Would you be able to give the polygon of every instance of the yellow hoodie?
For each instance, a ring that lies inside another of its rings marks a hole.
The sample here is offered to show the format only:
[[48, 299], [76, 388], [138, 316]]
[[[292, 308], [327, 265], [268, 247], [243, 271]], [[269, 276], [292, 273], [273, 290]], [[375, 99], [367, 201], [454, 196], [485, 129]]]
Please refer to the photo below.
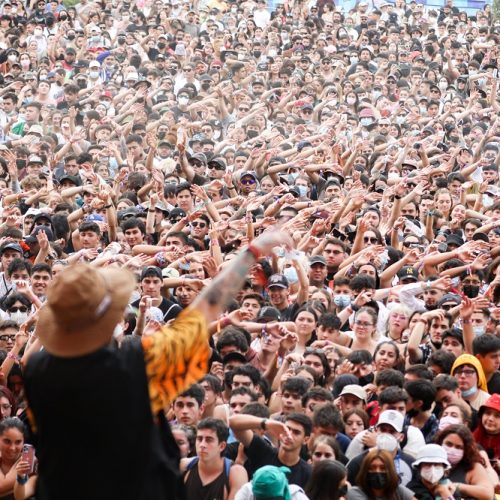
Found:
[[470, 354], [461, 354], [455, 361], [452, 367], [451, 371], [451, 375], [454, 375], [454, 373], [457, 368], [466, 364], [472, 365], [476, 370], [478, 377], [479, 385], [478, 383], [478, 388], [488, 393], [487, 383], [485, 375], [480, 362], [476, 357]]

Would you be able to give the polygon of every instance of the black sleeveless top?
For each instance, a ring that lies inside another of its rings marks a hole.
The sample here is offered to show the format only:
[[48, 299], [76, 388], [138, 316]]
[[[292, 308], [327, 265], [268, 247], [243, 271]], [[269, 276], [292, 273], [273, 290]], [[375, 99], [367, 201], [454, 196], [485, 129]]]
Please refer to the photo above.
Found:
[[219, 476], [211, 482], [205, 485], [203, 485], [198, 469], [199, 463], [195, 463], [195, 465], [189, 468], [186, 475], [185, 488], [187, 499], [206, 500], [224, 500], [229, 492], [229, 479], [224, 468]]

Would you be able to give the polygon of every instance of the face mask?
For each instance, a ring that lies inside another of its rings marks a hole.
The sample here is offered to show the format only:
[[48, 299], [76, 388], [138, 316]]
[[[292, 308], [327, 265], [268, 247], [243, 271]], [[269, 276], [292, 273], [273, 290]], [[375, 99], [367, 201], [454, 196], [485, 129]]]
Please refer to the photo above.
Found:
[[350, 57], [350, 62], [351, 64], [355, 64], [358, 63], [359, 59], [357, 56], [354, 56]]
[[35, 30], [34, 33], [35, 37], [40, 38], [42, 37], [43, 33], [43, 31], [39, 29]]
[[9, 54], [8, 59], [11, 62], [15, 62], [17, 60], [17, 56], [14, 54]]
[[441, 480], [444, 475], [444, 467], [441, 465], [431, 465], [429, 466], [423, 466], [420, 471], [421, 477], [425, 480], [432, 484], [437, 484]]
[[67, 20], [67, 16], [61, 16], [60, 15], [59, 20], [63, 21]]
[[76, 37], [76, 35], [72, 33], [67, 35], [67, 39], [70, 41], [74, 40]]
[[347, 307], [351, 304], [351, 299], [350, 295], [344, 294], [338, 294], [340, 295], [335, 295], [333, 299], [336, 306], [343, 308]]
[[458, 277], [456, 277], [451, 279], [451, 284], [453, 288], [457, 288], [460, 284], [460, 278]]
[[298, 282], [298, 277], [296, 269], [293, 267], [287, 267], [289, 268], [285, 268], [283, 274], [291, 284]]
[[26, 167], [27, 161], [23, 159], [17, 159], [16, 162], [16, 166], [18, 169], [22, 169]]
[[255, 50], [257, 51], [253, 51], [253, 56], [256, 58], [260, 58], [262, 53], [263, 52], [259, 51]]
[[459, 141], [459, 137], [457, 136], [451, 136], [450, 135], [449, 140], [454, 143], [458, 143]]
[[298, 185], [300, 186], [295, 186], [297, 187], [299, 191], [300, 197], [305, 197], [307, 195], [308, 191], [308, 190], [307, 186]]
[[387, 474], [385, 473], [369, 472], [367, 474], [367, 482], [369, 487], [373, 489], [384, 489], [387, 483]]
[[24, 68], [28, 68], [30, 65], [30, 61], [28, 60], [21, 60], [21, 66]]
[[286, 32], [282, 32], [281, 35], [281, 37], [283, 41], [284, 42], [288, 41], [289, 37], [288, 33]]
[[[356, 98], [348, 97], [346, 100], [347, 104], [351, 105], [356, 103]], [[363, 124], [363, 120], [367, 120], [367, 119], [362, 119], [361, 121]], [[370, 123], [370, 121], [368, 118], [368, 124]]]
[[483, 194], [482, 201], [484, 207], [489, 207], [493, 205], [494, 203], [494, 198], [487, 195], [488, 194]]
[[10, 319], [20, 325], [26, 322], [28, 318], [28, 314], [27, 312], [15, 311], [17, 312], [9, 313], [9, 315]]
[[179, 100], [178, 101], [179, 105], [183, 105], [184, 106], [188, 104], [189, 100], [189, 98], [187, 97], [181, 97], [177, 99]]
[[427, 108], [423, 106], [422, 106], [420, 107], [419, 108], [420, 114], [425, 115], [427, 111]]
[[82, 89], [86, 88], [86, 82], [84, 80], [81, 80], [77, 81], [77, 83], [78, 87]]
[[479, 86], [484, 86], [486, 82], [486, 79], [484, 78], [479, 78], [481, 79], [477, 79], [476, 81]]
[[360, 122], [362, 126], [367, 127], [371, 125], [372, 123], [372, 122], [371, 118], [361, 118]]
[[89, 72], [89, 75], [91, 79], [95, 79], [99, 78], [99, 72], [97, 71], [93, 71]]
[[165, 49], [166, 45], [164, 42], [159, 42], [157, 45], [158, 49], [162, 50]]
[[374, 373], [367, 374], [369, 375], [359, 377], [358, 381], [360, 386], [364, 386], [368, 384], [370, 384], [374, 382]]
[[113, 331], [113, 338], [116, 338], [114, 339], [121, 337], [123, 334], [123, 328], [121, 324], [117, 324]]
[[400, 125], [406, 121], [406, 117], [404, 116], [397, 116], [395, 122], [396, 120], [396, 123]]
[[247, 137], [251, 139], [257, 137], [259, 134], [259, 132], [255, 130], [247, 130]]
[[462, 423], [456, 417], [448, 416], [444, 416], [446, 417], [442, 417], [439, 421], [439, 430], [443, 430], [451, 425], [456, 425]]
[[288, 176], [288, 180], [289, 184], [294, 184], [295, 179], [297, 178], [299, 174], [298, 172], [293, 172], [295, 173], [289, 173]]
[[474, 386], [470, 388], [471, 389], [461, 391], [461, 394], [463, 398], [471, 397], [472, 396], [477, 393], [478, 389], [477, 386]]
[[476, 325], [478, 326], [473, 326], [473, 331], [475, 336], [481, 336], [485, 334], [485, 326], [483, 325]]
[[449, 447], [443, 444], [442, 447], [446, 452], [448, 460], [450, 464], [455, 465], [461, 461], [464, 455], [464, 450], [456, 449], [458, 448]]
[[446, 90], [448, 86], [447, 82], [439, 82], [438, 86], [441, 91], [445, 91]]
[[462, 290], [463, 288], [463, 292], [467, 297], [471, 298], [474, 298], [478, 296], [480, 289], [480, 287], [476, 285], [463, 285]]
[[396, 438], [390, 434], [386, 433], [381, 433], [377, 435], [376, 442], [376, 446], [378, 449], [385, 450], [390, 452], [394, 452], [398, 447], [398, 442]]
[[380, 97], [381, 93], [380, 91], [373, 91], [372, 93], [373, 99], [378, 99], [376, 98]]

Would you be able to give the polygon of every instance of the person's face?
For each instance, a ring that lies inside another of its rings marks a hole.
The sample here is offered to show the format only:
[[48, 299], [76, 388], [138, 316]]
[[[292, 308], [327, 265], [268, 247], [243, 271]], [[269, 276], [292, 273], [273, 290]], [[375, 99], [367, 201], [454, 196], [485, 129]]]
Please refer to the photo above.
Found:
[[31, 283], [33, 291], [37, 296], [45, 296], [46, 294], [47, 288], [51, 280], [51, 275], [46, 271], [36, 271], [31, 278]]
[[327, 266], [324, 265], [320, 263], [318, 263], [310, 266], [310, 271], [309, 275], [311, 280], [312, 281], [316, 283], [323, 283], [327, 275]]
[[143, 234], [139, 228], [135, 227], [136, 228], [132, 228], [125, 230], [124, 234], [127, 244], [131, 247], [142, 243], [144, 238]]
[[291, 437], [284, 435], [280, 435], [280, 448], [286, 451], [295, 452], [299, 450], [307, 441], [305, 434], [304, 429], [300, 424], [290, 420], [285, 423], [288, 428], [290, 432]]
[[472, 365], [465, 364], [460, 366], [454, 371], [453, 375], [457, 379], [460, 391], [467, 391], [473, 387], [477, 387], [478, 383], [478, 377], [476, 371]]
[[208, 464], [213, 464], [215, 460], [219, 459], [226, 446], [226, 442], [219, 442], [216, 432], [210, 429], [198, 429], [196, 437], [196, 452], [201, 462]]
[[315, 328], [316, 324], [316, 320], [313, 314], [307, 311], [301, 311], [298, 315], [295, 321], [297, 328], [297, 333], [299, 336], [309, 336]]
[[464, 348], [460, 342], [456, 339], [452, 337], [447, 337], [443, 340], [442, 347], [443, 349], [454, 354], [456, 358], [457, 357], [464, 353]]
[[317, 355], [313, 354], [307, 354], [307, 352], [304, 356], [304, 362], [303, 364], [312, 368], [318, 375], [318, 376], [322, 376], [324, 373], [324, 368], [321, 360]]
[[179, 302], [182, 307], [186, 307], [190, 305], [194, 300], [199, 292], [195, 288], [186, 284], [177, 288], [177, 292], [176, 292]]
[[270, 301], [272, 306], [282, 310], [286, 306], [288, 299], [288, 288], [282, 288], [277, 286], [273, 286], [268, 288], [268, 292]]
[[203, 405], [200, 407], [197, 402], [193, 397], [186, 397], [180, 396], [175, 400], [173, 409], [177, 422], [185, 425], [196, 426], [200, 418], [203, 410]]
[[10, 351], [10, 350], [14, 345], [15, 339], [18, 329], [9, 327], [4, 329], [0, 333], [0, 350]]
[[5, 271], [7, 269], [9, 265], [13, 260], [17, 258], [21, 258], [23, 256], [18, 252], [12, 249], [8, 249], [3, 252], [1, 259], [2, 267]]
[[321, 442], [315, 446], [314, 452], [313, 452], [311, 457], [313, 466], [318, 463], [324, 460], [336, 460], [335, 452], [328, 444]]
[[369, 247], [369, 246], [378, 244], [378, 240], [377, 236], [374, 232], [370, 231], [366, 231], [363, 237], [363, 243], [365, 248]]
[[92, 248], [96, 248], [99, 246], [100, 242], [100, 235], [92, 231], [84, 231], [79, 233], [82, 248], [87, 249]]
[[389, 403], [381, 405], [380, 413], [387, 410], [392, 410], [396, 411], [400, 413], [404, 416], [406, 415], [406, 405], [405, 401], [398, 401], [394, 403]]
[[323, 252], [323, 255], [327, 263], [327, 267], [335, 268], [339, 266], [342, 262], [344, 260], [345, 254], [344, 250], [340, 246], [333, 243], [327, 243]]
[[202, 219], [195, 219], [190, 225], [192, 237], [198, 239], [202, 239], [205, 237], [209, 230], [208, 225], [206, 221]]
[[257, 316], [257, 314], [260, 309], [260, 304], [256, 299], [252, 298], [248, 298], [244, 299], [241, 305], [240, 310], [244, 311], [250, 315], [250, 320], [254, 320]]
[[351, 414], [345, 422], [345, 433], [352, 439], [360, 432], [364, 430], [364, 425], [363, 421], [360, 416], [355, 414]]
[[282, 404], [282, 413], [286, 415], [295, 412], [302, 413], [302, 407], [301, 396], [299, 393], [293, 392], [287, 390], [282, 393], [281, 406]]
[[353, 408], [358, 408], [363, 409], [364, 405], [363, 400], [352, 394], [345, 394], [340, 397], [340, 409], [342, 414], [345, 414], [349, 410]]
[[179, 207], [187, 212], [190, 211], [192, 204], [192, 198], [191, 193], [187, 190], [182, 190], [184, 191], [180, 191], [177, 195], [177, 203]]
[[247, 194], [256, 189], [256, 183], [255, 179], [251, 176], [243, 176], [241, 180], [240, 181], [240, 185], [241, 191], [245, 194]]
[[231, 396], [229, 404], [230, 412], [231, 415], [235, 415], [240, 414], [245, 406], [252, 401], [250, 395], [246, 394], [239, 394]]
[[163, 284], [162, 280], [156, 276], [146, 276], [141, 282], [141, 287], [143, 295], [151, 297], [156, 298], [160, 297], [161, 292], [161, 288]]
[[375, 359], [375, 366], [377, 371], [389, 368], [394, 368], [397, 358], [397, 354], [393, 345], [389, 344], [383, 344], [377, 352]]
[[356, 318], [354, 325], [353, 330], [357, 338], [364, 339], [372, 338], [371, 337], [375, 330], [375, 324], [372, 316], [365, 312], [361, 312]]
[[176, 249], [180, 249], [183, 247], [183, 243], [181, 239], [180, 238], [175, 236], [170, 236], [172, 237], [167, 237], [165, 245], [167, 253], [168, 252], [170, 252]]
[[427, 308], [436, 306], [438, 301], [443, 297], [445, 293], [444, 289], [439, 288], [431, 285], [431, 288], [424, 290], [423, 294], [425, 305]]
[[176, 442], [179, 449], [181, 458], [185, 458], [189, 455], [190, 449], [189, 441], [184, 431], [180, 429], [177, 429], [172, 431], [173, 436]]
[[20, 457], [23, 445], [24, 445], [24, 438], [22, 433], [18, 429], [14, 428], [7, 428], [0, 437], [0, 450], [2, 457], [4, 457], [6, 461], [16, 461]]
[[500, 412], [492, 408], [485, 408], [483, 413], [481, 419], [482, 424], [488, 434], [496, 435], [500, 434]]

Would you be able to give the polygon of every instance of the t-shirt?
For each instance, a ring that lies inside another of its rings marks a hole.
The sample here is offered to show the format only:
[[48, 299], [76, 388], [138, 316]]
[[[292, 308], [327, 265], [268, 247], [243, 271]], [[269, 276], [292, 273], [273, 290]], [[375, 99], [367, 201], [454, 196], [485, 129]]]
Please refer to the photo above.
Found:
[[[181, 313], [182, 309], [178, 304], [174, 302], [164, 298], [163, 297], [161, 303], [157, 306], [162, 312], [164, 321], [167, 322], [172, 319], [174, 319]], [[131, 304], [132, 307], [138, 309], [140, 302], [140, 298]]]
[[496, 394], [500, 393], [500, 372], [496, 371], [488, 382], [487, 384], [488, 392], [491, 396], [491, 394]]
[[[348, 500], [385, 500], [385, 497], [377, 497], [369, 496], [363, 492], [364, 491], [360, 488], [356, 486], [349, 489], [346, 498]], [[397, 500], [412, 500], [414, 496], [413, 492], [409, 489], [403, 486], [399, 485], [396, 491], [396, 496]]]
[[256, 435], [255, 434], [249, 446], [245, 449], [245, 453], [252, 463], [253, 470], [251, 471], [252, 475], [259, 468], [266, 465], [283, 466], [287, 467], [292, 471], [288, 478], [289, 484], [295, 484], [303, 488], [305, 487], [311, 475], [312, 468], [310, 464], [301, 459], [293, 466], [286, 465], [281, 462], [278, 457], [278, 450], [270, 445], [262, 438]]

